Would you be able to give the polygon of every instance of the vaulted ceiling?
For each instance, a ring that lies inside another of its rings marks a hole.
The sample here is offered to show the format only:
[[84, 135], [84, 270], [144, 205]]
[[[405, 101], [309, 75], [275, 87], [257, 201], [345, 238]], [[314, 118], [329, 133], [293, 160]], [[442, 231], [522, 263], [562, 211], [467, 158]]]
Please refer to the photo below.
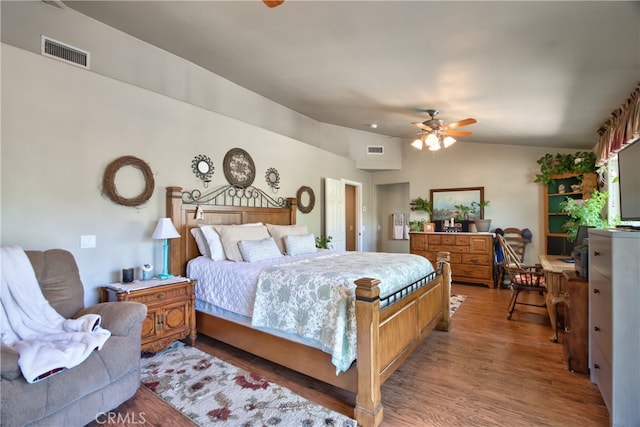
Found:
[[408, 135], [400, 141], [409, 144], [416, 129], [409, 123], [428, 119], [425, 109], [437, 109], [445, 123], [472, 117], [478, 122], [463, 129], [474, 133], [458, 139], [471, 142], [591, 149], [597, 141], [597, 130], [624, 101], [640, 81], [640, 2], [634, 1], [357, 1], [319, 1], [287, 0], [278, 7], [268, 8], [259, 0], [227, 1], [64, 1], [65, 5], [149, 43], [184, 58], [212, 72], [320, 122], [392, 136]]

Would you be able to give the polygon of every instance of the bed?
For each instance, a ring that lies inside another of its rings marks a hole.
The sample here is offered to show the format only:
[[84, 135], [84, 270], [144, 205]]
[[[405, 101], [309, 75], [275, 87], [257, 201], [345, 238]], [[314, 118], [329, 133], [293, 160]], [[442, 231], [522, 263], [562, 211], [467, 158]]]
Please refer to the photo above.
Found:
[[[205, 309], [200, 301], [196, 301], [196, 325], [198, 332], [324, 382], [355, 393], [354, 417], [361, 426], [379, 426], [383, 418], [381, 386], [433, 329], [449, 331], [450, 270], [447, 262], [442, 262], [428, 275], [412, 282], [398, 291], [381, 297], [381, 281], [365, 274], [355, 280], [355, 316], [357, 360], [344, 371], [337, 370], [330, 354], [315, 346], [299, 340], [292, 339], [285, 334], [273, 334], [254, 327], [223, 312]], [[218, 188], [204, 195], [197, 190], [189, 192], [176, 186], [167, 188], [166, 199], [167, 213], [182, 237], [170, 240], [170, 273], [186, 275], [189, 262], [201, 256], [191, 230], [201, 224], [213, 224], [222, 225], [263, 223], [279, 226], [290, 226], [296, 224], [297, 203], [295, 198], [275, 199], [258, 189], [251, 187], [242, 189], [231, 186]], [[443, 252], [442, 259], [446, 259], [448, 254]]]

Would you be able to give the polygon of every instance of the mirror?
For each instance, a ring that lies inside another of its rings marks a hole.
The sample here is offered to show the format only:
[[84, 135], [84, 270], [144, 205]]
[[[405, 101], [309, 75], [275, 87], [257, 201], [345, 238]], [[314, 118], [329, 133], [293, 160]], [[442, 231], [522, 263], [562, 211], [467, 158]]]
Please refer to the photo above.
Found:
[[202, 180], [205, 188], [206, 188], [211, 179], [214, 172], [214, 168], [213, 164], [211, 160], [208, 156], [202, 155], [197, 155], [192, 162], [192, 169], [194, 173], [198, 178]]
[[279, 188], [279, 185], [280, 179], [278, 171], [274, 168], [268, 168], [265, 174], [265, 177], [267, 184], [271, 187], [273, 192], [276, 193]]

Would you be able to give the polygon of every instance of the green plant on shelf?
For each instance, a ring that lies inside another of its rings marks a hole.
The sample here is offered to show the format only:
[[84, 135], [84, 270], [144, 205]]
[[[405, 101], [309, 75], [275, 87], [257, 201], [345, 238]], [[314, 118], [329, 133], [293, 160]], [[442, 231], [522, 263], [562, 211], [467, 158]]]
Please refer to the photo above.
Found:
[[580, 226], [591, 226], [597, 228], [605, 228], [615, 226], [615, 221], [611, 224], [604, 215], [603, 211], [608, 199], [608, 191], [601, 192], [595, 189], [589, 199], [579, 200], [568, 197], [558, 205], [562, 211], [568, 215], [569, 219], [562, 225], [562, 229], [566, 232], [568, 242], [574, 242], [577, 236], [577, 231]]
[[579, 174], [590, 173], [596, 173], [597, 169], [595, 165], [595, 154], [592, 152], [579, 152], [571, 154], [556, 153], [555, 155], [548, 153], [538, 159], [537, 163], [540, 167], [540, 172], [535, 177], [535, 182], [547, 185], [555, 182], [552, 176], [567, 173]]
[[432, 211], [432, 202], [428, 200], [419, 197], [410, 201], [410, 209], [412, 210], [419, 211], [423, 211], [430, 215], [431, 215]]

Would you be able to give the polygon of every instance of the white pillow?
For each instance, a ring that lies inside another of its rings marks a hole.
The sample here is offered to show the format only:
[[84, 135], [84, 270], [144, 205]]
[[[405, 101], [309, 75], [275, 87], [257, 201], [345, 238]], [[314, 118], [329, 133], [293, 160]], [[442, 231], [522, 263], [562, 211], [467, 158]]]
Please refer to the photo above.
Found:
[[281, 257], [283, 256], [272, 237], [269, 237], [261, 240], [244, 240], [238, 242], [238, 247], [245, 262], [253, 262], [271, 259]]
[[206, 239], [202, 231], [199, 227], [197, 228], [190, 228], [190, 232], [194, 238], [196, 242], [199, 251], [201, 255], [211, 258], [210, 250]]
[[283, 254], [287, 253], [284, 241], [284, 237], [288, 235], [299, 235], [308, 234], [308, 230], [306, 225], [280, 225], [266, 224], [269, 233], [274, 239], [280, 250]]
[[199, 227], [206, 240], [209, 250], [209, 255], [211, 259], [215, 261], [219, 261], [227, 259], [220, 237], [217, 231], [215, 230], [214, 225], [199, 224]]
[[313, 234], [308, 234], [304, 235], [289, 235], [284, 238], [287, 254], [291, 256], [304, 254], [308, 253], [312, 253], [317, 251], [315, 244], [315, 238]]
[[228, 225], [215, 225], [214, 228], [218, 233], [227, 259], [234, 261], [243, 261], [242, 255], [238, 247], [238, 242], [245, 240], [260, 240], [270, 237], [267, 230], [266, 226]]

